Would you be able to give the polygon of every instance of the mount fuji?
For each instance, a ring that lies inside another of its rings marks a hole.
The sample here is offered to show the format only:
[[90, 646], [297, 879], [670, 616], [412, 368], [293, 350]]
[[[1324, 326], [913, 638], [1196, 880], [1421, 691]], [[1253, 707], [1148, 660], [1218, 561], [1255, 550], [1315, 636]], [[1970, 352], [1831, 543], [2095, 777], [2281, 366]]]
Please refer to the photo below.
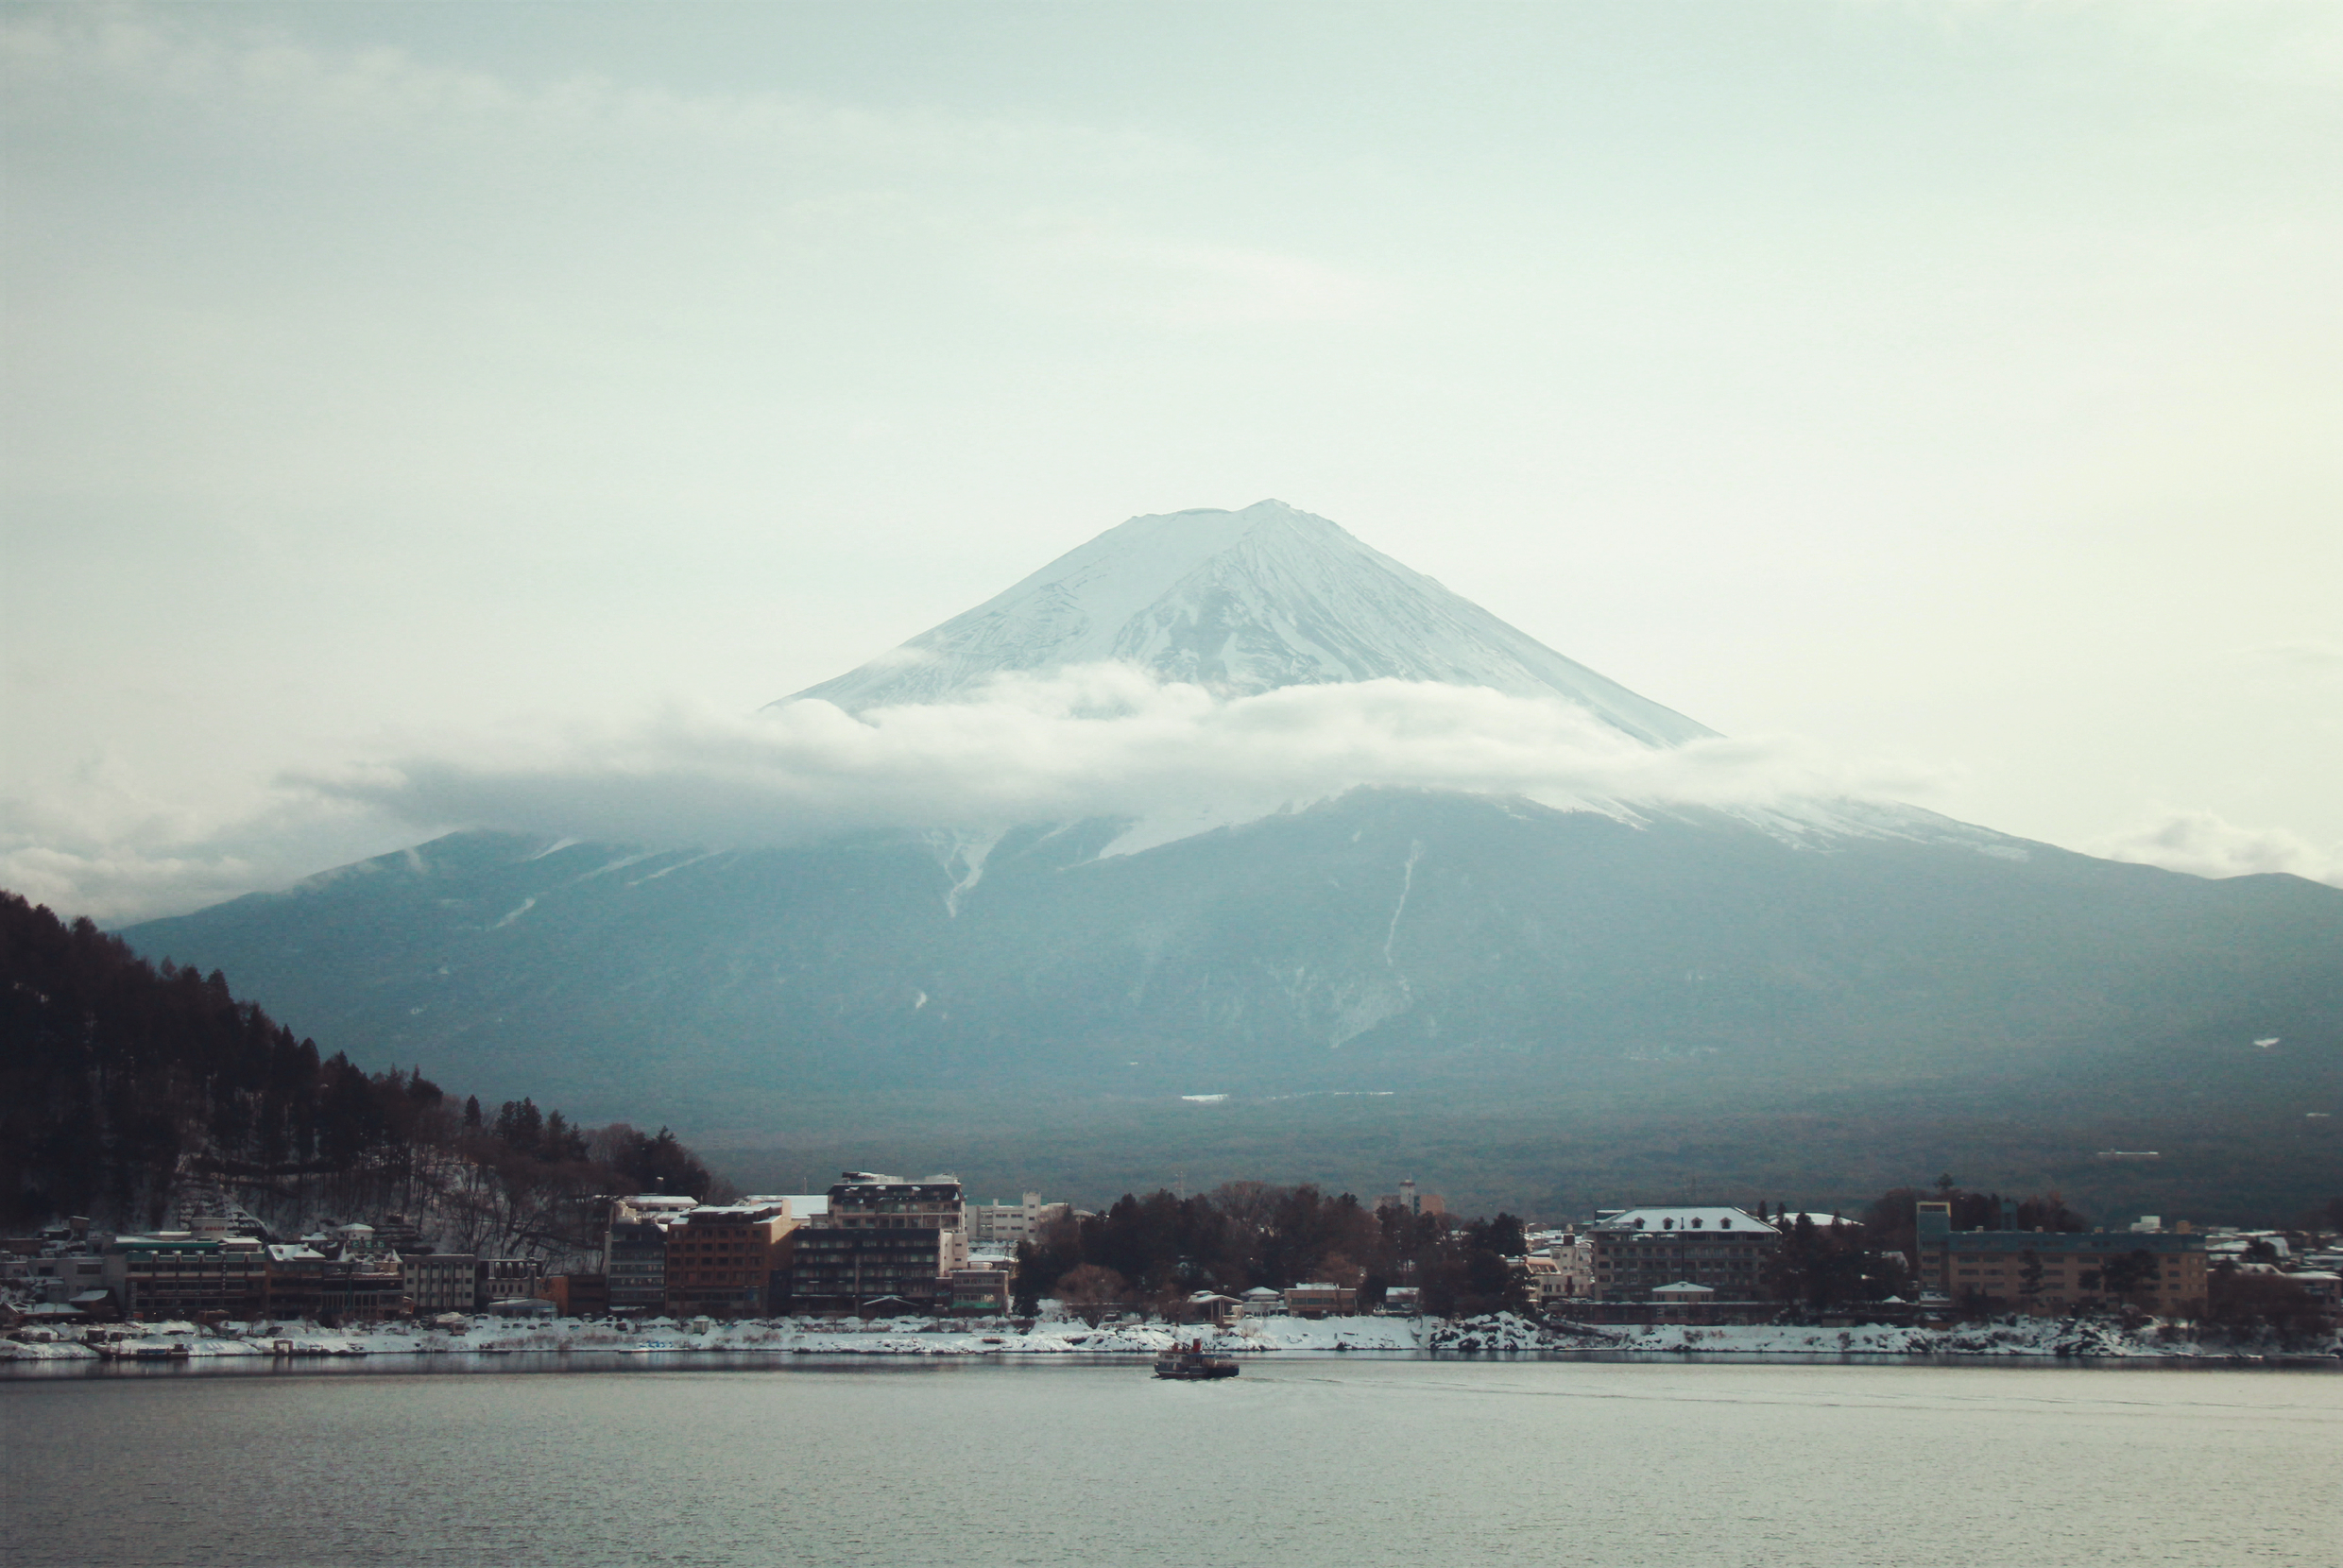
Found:
[[1432, 580], [1367, 547], [1330, 521], [1271, 499], [1239, 511], [1200, 510], [1134, 518], [1067, 554], [994, 598], [913, 639], [877, 660], [773, 705], [821, 698], [856, 712], [887, 706], [949, 702], [1000, 675], [1113, 661], [1225, 693], [1387, 678], [1490, 689], [1510, 694], [1564, 699], [1635, 741], [1672, 745], [1716, 733], [1557, 654]]
[[[778, 848], [583, 844], [558, 833], [467, 832], [123, 934], [146, 954], [226, 970], [240, 993], [361, 1062], [410, 1064], [488, 1097], [553, 1087], [573, 1116], [664, 1118], [761, 1185], [852, 1158], [955, 1166], [973, 1178], [1108, 1196], [1127, 1185], [1263, 1176], [1380, 1191], [1411, 1165], [1462, 1201], [1559, 1208], [1711, 1189], [1845, 1197], [1940, 1171], [2180, 1213], [2309, 1199], [2339, 1164], [2322, 1111], [2343, 1097], [2343, 892], [2279, 875], [2214, 881], [2080, 856], [1887, 802], [1784, 800], [1730, 808], [1613, 800], [1577, 809], [1509, 794], [1368, 783], [1271, 810], [1136, 837], [1124, 817], [1029, 821], [980, 836], [904, 826]], [[1662, 757], [1716, 741], [1707, 727], [1584, 668], [1315, 516], [1271, 503], [1135, 518], [878, 659], [773, 706], [820, 701], [863, 718], [980, 699], [1004, 680], [1114, 663], [1235, 703], [1267, 692], [1384, 680], [1486, 690], [1573, 709], [1622, 748]], [[2159, 1150], [2155, 1163], [2095, 1161], [2107, 1147]]]

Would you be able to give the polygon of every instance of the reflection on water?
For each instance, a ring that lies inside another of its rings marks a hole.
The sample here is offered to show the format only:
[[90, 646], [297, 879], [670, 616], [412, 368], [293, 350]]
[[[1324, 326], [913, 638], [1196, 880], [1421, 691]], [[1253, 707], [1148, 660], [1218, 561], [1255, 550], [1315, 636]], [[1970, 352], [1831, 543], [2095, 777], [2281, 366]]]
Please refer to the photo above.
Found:
[[[9, 1564], [536, 1564], [1514, 1563], [1606, 1565], [2249, 1562], [2334, 1564], [2343, 1519], [2331, 1472], [2343, 1446], [2343, 1377], [2315, 1372], [1552, 1359], [1263, 1358], [1222, 1384], [1158, 1383], [1142, 1364], [573, 1355], [498, 1357], [492, 1372], [469, 1356], [303, 1364], [297, 1372], [201, 1366], [1, 1378], [0, 1560]], [[541, 1375], [581, 1366], [630, 1375]]]

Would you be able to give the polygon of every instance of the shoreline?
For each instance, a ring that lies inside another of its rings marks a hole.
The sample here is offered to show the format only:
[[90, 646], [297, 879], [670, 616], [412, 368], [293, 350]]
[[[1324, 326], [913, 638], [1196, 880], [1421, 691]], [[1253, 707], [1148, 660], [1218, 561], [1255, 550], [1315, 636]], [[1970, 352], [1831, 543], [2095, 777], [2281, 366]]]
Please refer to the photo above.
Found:
[[1222, 1331], [1159, 1324], [1086, 1325], [1048, 1320], [1021, 1332], [1004, 1323], [875, 1322], [866, 1324], [795, 1319], [617, 1324], [593, 1320], [474, 1321], [458, 1331], [400, 1323], [333, 1331], [312, 1324], [231, 1325], [237, 1332], [201, 1330], [192, 1323], [157, 1323], [120, 1343], [111, 1358], [83, 1343], [0, 1341], [0, 1378], [68, 1372], [240, 1371], [349, 1372], [387, 1361], [383, 1370], [518, 1370], [513, 1358], [616, 1370], [720, 1356], [743, 1364], [817, 1357], [846, 1365], [858, 1360], [1114, 1364], [1152, 1357], [1175, 1344], [1200, 1340], [1206, 1352], [1253, 1361], [1354, 1355], [1430, 1359], [1510, 1358], [1993, 1364], [2343, 1369], [2343, 1352], [2334, 1345], [2300, 1349], [2202, 1342], [2172, 1326], [2150, 1324], [2134, 1334], [2094, 1321], [2022, 1320], [1935, 1330], [1880, 1325], [1840, 1329], [1758, 1325], [1555, 1329], [1509, 1316], [1456, 1321], [1394, 1319], [1257, 1319]]

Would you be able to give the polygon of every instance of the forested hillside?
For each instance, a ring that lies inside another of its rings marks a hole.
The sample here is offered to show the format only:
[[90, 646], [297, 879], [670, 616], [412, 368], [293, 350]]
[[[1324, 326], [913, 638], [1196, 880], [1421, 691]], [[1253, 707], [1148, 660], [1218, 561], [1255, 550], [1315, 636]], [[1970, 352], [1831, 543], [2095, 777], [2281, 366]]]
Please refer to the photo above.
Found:
[[576, 1232], [578, 1200], [599, 1191], [664, 1191], [706, 1196], [715, 1185], [702, 1164], [666, 1131], [648, 1136], [622, 1123], [587, 1131], [522, 1098], [486, 1114], [475, 1098], [459, 1101], [419, 1073], [394, 1067], [370, 1073], [234, 997], [223, 974], [149, 963], [84, 918], [68, 923], [13, 895], [0, 895], [0, 1221], [16, 1227], [75, 1213], [122, 1227], [162, 1225], [189, 1202], [232, 1202], [284, 1226], [397, 1210], [436, 1227], [450, 1246], [556, 1244]]

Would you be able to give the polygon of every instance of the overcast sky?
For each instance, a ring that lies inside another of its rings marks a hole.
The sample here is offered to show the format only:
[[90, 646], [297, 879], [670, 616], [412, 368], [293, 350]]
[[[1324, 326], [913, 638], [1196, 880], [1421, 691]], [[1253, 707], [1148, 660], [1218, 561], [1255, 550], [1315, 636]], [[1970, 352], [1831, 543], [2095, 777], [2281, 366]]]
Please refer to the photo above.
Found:
[[300, 781], [423, 754], [459, 763], [490, 738], [741, 713], [857, 664], [1133, 514], [1279, 499], [1327, 517], [1580, 661], [1706, 724], [1905, 780], [1917, 803], [2009, 832], [2204, 871], [2343, 875], [2343, 11], [2332, 6], [502, 5], [0, 9], [5, 70], [6, 772], [0, 884], [109, 919], [181, 910], [417, 839], [424, 826]]

